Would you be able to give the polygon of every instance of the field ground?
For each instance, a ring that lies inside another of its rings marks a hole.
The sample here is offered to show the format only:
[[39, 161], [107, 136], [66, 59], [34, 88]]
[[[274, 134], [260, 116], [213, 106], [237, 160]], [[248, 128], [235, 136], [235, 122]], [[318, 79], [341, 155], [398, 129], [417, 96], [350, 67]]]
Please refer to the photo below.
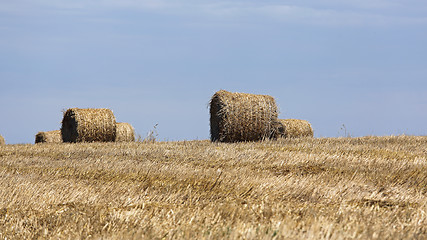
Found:
[[0, 239], [52, 238], [57, 239], [141, 239], [378, 239], [427, 239], [427, 137], [405, 136], [342, 138], [312, 138], [229, 144], [196, 141], [141, 143], [100, 143], [66, 144], [11, 145], [0, 146]]

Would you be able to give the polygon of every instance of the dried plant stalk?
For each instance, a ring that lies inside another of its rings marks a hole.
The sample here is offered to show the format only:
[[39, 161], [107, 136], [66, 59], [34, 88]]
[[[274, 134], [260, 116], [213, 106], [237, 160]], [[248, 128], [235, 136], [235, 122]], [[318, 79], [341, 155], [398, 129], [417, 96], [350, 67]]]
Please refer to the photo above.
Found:
[[0, 145], [5, 145], [5, 140], [3, 136], [1, 134], [0, 136]]
[[109, 109], [101, 108], [97, 109], [89, 108], [87, 109], [71, 108], [64, 113], [61, 130], [62, 138], [64, 142], [111, 142], [115, 140], [116, 136], [116, 121], [113, 112]]
[[266, 95], [259, 95], [243, 93], [233, 93], [223, 90], [215, 93], [211, 99], [210, 104], [210, 125], [211, 141], [229, 142], [248, 141], [257, 141], [265, 139], [272, 139], [277, 138], [280, 134], [278, 129], [279, 125], [277, 119], [278, 115], [278, 111], [274, 97]]

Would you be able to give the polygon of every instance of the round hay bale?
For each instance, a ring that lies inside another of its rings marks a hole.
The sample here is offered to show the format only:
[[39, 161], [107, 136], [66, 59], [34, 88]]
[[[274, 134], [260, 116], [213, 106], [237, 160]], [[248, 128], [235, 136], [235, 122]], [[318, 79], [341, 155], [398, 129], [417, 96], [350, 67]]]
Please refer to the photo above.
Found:
[[35, 143], [62, 143], [62, 141], [61, 130], [53, 130], [55, 131], [39, 132], [37, 133], [35, 137]]
[[61, 133], [63, 142], [111, 142], [115, 140], [116, 136], [116, 123], [114, 114], [110, 109], [98, 108], [100, 109], [87, 108], [89, 109], [70, 108], [65, 113], [62, 122]]
[[5, 140], [1, 134], [0, 137], [0, 145], [5, 145]]
[[281, 123], [280, 130], [281, 136], [287, 138], [309, 137], [313, 137], [314, 135], [313, 130], [311, 125], [308, 121], [304, 120], [294, 119], [279, 119], [280, 125]]
[[120, 123], [116, 123], [116, 136], [115, 141], [118, 142], [134, 142], [135, 140], [135, 136], [134, 129], [131, 124], [122, 122], [118, 122]]
[[212, 97], [210, 103], [210, 127], [211, 141], [229, 142], [248, 141], [259, 141], [259, 140], [276, 138], [280, 136], [278, 129], [279, 125], [277, 119], [278, 115], [278, 111], [274, 97], [266, 95], [260, 95], [241, 93], [233, 93], [223, 90], [215, 93]]

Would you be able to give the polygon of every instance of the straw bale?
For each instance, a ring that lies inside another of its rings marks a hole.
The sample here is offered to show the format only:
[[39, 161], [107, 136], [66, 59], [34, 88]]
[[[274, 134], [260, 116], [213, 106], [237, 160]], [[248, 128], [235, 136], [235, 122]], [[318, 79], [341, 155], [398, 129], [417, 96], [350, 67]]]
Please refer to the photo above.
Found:
[[35, 137], [35, 143], [62, 143], [62, 141], [61, 130], [53, 130], [55, 131], [39, 132], [37, 133]]
[[313, 137], [313, 130], [311, 125], [308, 121], [304, 120], [296, 119], [279, 119], [279, 121], [281, 125], [279, 129], [282, 137], [288, 138], [309, 137]]
[[116, 136], [116, 122], [114, 114], [110, 109], [100, 108], [96, 109], [92, 108], [83, 109], [77, 108], [70, 108], [64, 114], [61, 130], [62, 138], [64, 142], [111, 142], [115, 140]]
[[215, 93], [212, 97], [210, 103], [210, 127], [211, 141], [229, 142], [248, 141], [257, 141], [265, 139], [273, 139], [280, 136], [278, 129], [280, 124], [277, 122], [278, 111], [274, 97], [266, 95], [259, 95], [243, 93], [234, 93], [222, 90]]
[[135, 135], [133, 126], [131, 124], [122, 122], [118, 122], [120, 123], [116, 123], [116, 136], [115, 141], [118, 142], [134, 142], [135, 140]]
[[5, 145], [5, 140], [1, 134], [0, 137], [0, 145]]

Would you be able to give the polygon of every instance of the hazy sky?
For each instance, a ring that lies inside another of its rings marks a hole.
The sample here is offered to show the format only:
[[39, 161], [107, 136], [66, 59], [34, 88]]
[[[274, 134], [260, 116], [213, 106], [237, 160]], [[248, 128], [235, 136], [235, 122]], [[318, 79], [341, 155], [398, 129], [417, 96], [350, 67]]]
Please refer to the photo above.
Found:
[[280, 118], [293, 118], [306, 119], [312, 123], [316, 137], [344, 136], [343, 123], [351, 136], [408, 134], [413, 135], [427, 135], [427, 1], [423, 0], [269, 0], [261, 1], [239, 0], [228, 1], [178, 0], [173, 1], [145, 0], [75, 0], [71, 1], [45, 0], [1, 0], [0, 5], [0, 133], [8, 143], [33, 143], [36, 132], [59, 129], [63, 110], [72, 107], [111, 108], [119, 121], [131, 123], [143, 138], [157, 122], [158, 140], [209, 139], [209, 99], [217, 90], [224, 89], [229, 91], [273, 95], [280, 109]]

